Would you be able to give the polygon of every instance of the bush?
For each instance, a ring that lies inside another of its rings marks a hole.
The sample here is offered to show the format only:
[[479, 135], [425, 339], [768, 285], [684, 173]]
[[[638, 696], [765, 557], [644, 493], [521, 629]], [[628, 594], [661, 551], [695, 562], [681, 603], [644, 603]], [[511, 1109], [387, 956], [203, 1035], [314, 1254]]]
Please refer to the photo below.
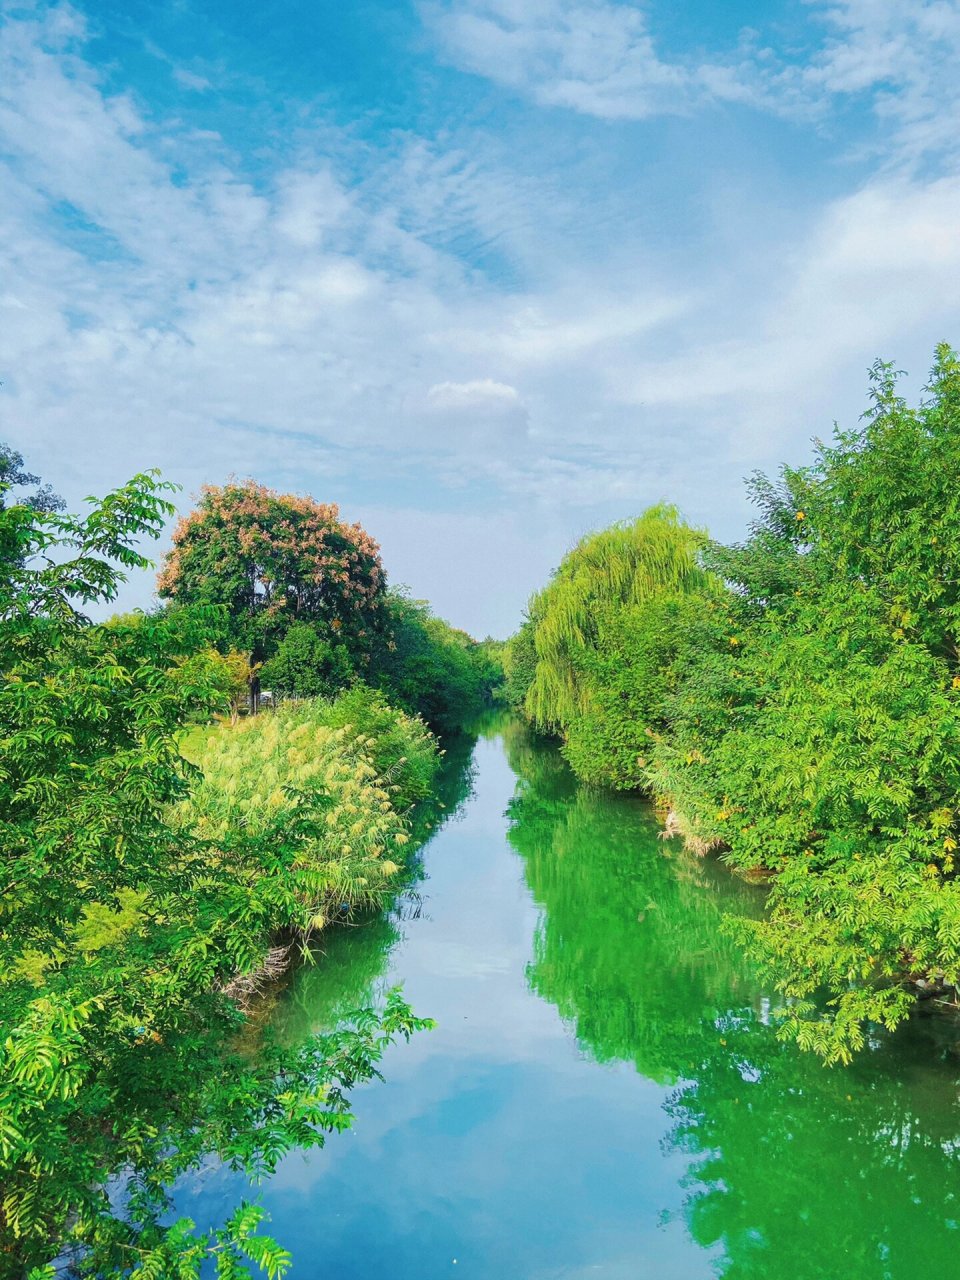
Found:
[[280, 641], [275, 655], [264, 664], [260, 675], [261, 685], [282, 695], [301, 698], [332, 697], [351, 683], [354, 677], [354, 669], [347, 646], [323, 636], [316, 626], [306, 623], [294, 623]]
[[711, 549], [710, 559], [732, 584], [727, 637], [719, 626], [667, 708], [669, 729], [654, 751], [649, 780], [670, 796], [695, 841], [724, 845], [730, 864], [773, 876], [769, 916], [739, 931], [786, 998], [783, 1031], [830, 1059], [846, 1059], [863, 1044], [868, 1019], [893, 1027], [909, 1012], [921, 980], [931, 991], [960, 982], [960, 888], [954, 855], [960, 841], [960, 666], [955, 639], [960, 610], [956, 565], [960, 554], [960, 514], [954, 488], [960, 468], [960, 367], [950, 350], [940, 349], [926, 400], [914, 411], [900, 398], [889, 366], [875, 366], [871, 409], [860, 428], [819, 446], [811, 467], [784, 471], [779, 485], [757, 477], [750, 487], [762, 514], [745, 545]]
[[276, 920], [278, 926], [294, 929], [303, 938], [346, 910], [382, 905], [410, 835], [403, 811], [426, 790], [437, 766], [437, 755], [423, 727], [378, 702], [368, 691], [357, 691], [347, 705], [314, 701], [292, 704], [235, 725], [196, 731], [183, 742], [184, 755], [203, 772], [203, 778], [176, 810], [176, 821], [211, 842], [223, 840], [238, 826], [250, 837], [259, 837], [284, 824], [299, 807], [305, 810], [310, 820], [296, 868], [293, 896], [284, 904], [289, 918]]

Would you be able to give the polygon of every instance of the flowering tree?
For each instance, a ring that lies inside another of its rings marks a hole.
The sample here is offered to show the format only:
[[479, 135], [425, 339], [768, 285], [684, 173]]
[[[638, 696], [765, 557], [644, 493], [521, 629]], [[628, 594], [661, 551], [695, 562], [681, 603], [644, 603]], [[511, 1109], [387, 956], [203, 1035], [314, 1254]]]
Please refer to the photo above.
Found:
[[221, 487], [205, 486], [197, 507], [177, 525], [171, 550], [158, 579], [159, 595], [179, 604], [225, 605], [230, 616], [231, 641], [251, 651], [254, 662], [267, 657], [293, 621], [317, 623], [358, 654], [366, 651], [371, 635], [380, 628], [385, 579], [376, 542], [357, 524], [343, 523], [336, 505], [319, 503], [309, 497], [281, 494], [250, 480]]

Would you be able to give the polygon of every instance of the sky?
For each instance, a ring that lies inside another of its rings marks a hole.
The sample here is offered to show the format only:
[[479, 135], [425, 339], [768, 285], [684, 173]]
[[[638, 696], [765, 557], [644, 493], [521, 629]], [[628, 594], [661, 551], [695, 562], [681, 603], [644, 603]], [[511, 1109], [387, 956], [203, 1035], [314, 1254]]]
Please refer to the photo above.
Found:
[[[918, 399], [938, 341], [960, 342], [960, 0], [648, 0], [91, 0], [84, 4], [0, 4], [0, 434], [74, 507], [152, 466], [180, 485], [183, 511], [203, 485], [236, 476], [335, 502], [379, 540], [389, 578], [478, 636], [513, 632], [529, 596], [581, 535], [667, 499], [720, 539], [742, 537], [750, 517], [743, 477], [810, 460], [813, 439], [854, 423], [866, 404], [868, 366], [881, 357], [906, 370], [905, 395]], [[149, 605], [153, 578], [141, 574], [126, 587], [122, 606]]]

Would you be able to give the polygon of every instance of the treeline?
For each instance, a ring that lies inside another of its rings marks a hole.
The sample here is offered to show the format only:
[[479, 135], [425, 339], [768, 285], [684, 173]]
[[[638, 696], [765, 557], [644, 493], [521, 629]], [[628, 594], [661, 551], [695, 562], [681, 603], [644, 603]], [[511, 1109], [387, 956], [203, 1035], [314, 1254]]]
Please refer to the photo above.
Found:
[[960, 828], [960, 366], [951, 349], [941, 346], [919, 408], [900, 397], [894, 368], [880, 362], [873, 368], [869, 408], [857, 427], [816, 445], [810, 466], [783, 469], [776, 482], [755, 474], [748, 487], [758, 514], [744, 543], [721, 546], [665, 505], [580, 542], [530, 604], [527, 619], [506, 649], [507, 695], [537, 728], [560, 737], [568, 762], [585, 782], [649, 793], [663, 805], [667, 827], [700, 853], [715, 850], [741, 874], [770, 881], [769, 909], [762, 920], [729, 920], [724, 926], [750, 950], [782, 994], [781, 1032], [830, 1060], [846, 1060], [863, 1044], [867, 1022], [895, 1027], [921, 996], [954, 992], [960, 977], [960, 897], [955, 864]]
[[[442, 757], [432, 727], [451, 732], [496, 695], [497, 646], [477, 644], [387, 586], [377, 547], [362, 528], [343, 524], [336, 509], [248, 484], [208, 490], [177, 532], [161, 576], [162, 607], [93, 624], [85, 614], [115, 600], [127, 569], [148, 567], [139, 544], [159, 534], [173, 510], [166, 483], [144, 474], [75, 517], [36, 479], [14, 451], [0, 447], [0, 1179], [0, 1277], [51, 1277], [67, 1263], [76, 1274], [102, 1277], [241, 1275], [249, 1263], [274, 1280], [291, 1261], [281, 1246], [257, 1230], [263, 1213], [249, 1204], [209, 1231], [171, 1217], [167, 1190], [178, 1176], [214, 1156], [261, 1178], [292, 1148], [315, 1146], [350, 1123], [349, 1089], [374, 1076], [386, 1044], [425, 1026], [394, 992], [382, 1010], [363, 1009], [346, 1028], [253, 1055], [242, 1048], [243, 999], [332, 920], [387, 902], [409, 851], [429, 828]], [[270, 715], [246, 716], [249, 681], [265, 674], [289, 700]]]

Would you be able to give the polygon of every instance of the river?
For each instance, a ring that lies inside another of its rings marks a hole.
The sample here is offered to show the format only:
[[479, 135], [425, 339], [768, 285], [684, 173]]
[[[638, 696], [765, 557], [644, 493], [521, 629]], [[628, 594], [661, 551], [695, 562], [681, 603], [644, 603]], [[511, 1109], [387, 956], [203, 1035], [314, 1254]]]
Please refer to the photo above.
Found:
[[[659, 839], [656, 821], [643, 803], [578, 787], [553, 748], [536, 743], [508, 720], [476, 743], [472, 793], [424, 848], [420, 897], [405, 900], [394, 915], [326, 935], [318, 963], [294, 973], [275, 998], [270, 1017], [285, 1038], [326, 1026], [399, 981], [416, 1012], [436, 1018], [438, 1027], [388, 1051], [379, 1081], [355, 1092], [356, 1127], [307, 1157], [290, 1156], [261, 1191], [272, 1234], [294, 1253], [293, 1277], [344, 1280], [551, 1280], [558, 1278], [681, 1280], [909, 1280], [960, 1277], [960, 1060], [956, 1027], [947, 1019], [924, 1012], [894, 1036], [876, 1034], [854, 1068], [829, 1068], [776, 1039], [766, 994], [750, 966], [718, 929], [722, 913], [761, 911], [762, 892]], [[212, 1166], [177, 1188], [176, 1209], [204, 1225], [220, 1221], [248, 1188], [234, 1174]]]

